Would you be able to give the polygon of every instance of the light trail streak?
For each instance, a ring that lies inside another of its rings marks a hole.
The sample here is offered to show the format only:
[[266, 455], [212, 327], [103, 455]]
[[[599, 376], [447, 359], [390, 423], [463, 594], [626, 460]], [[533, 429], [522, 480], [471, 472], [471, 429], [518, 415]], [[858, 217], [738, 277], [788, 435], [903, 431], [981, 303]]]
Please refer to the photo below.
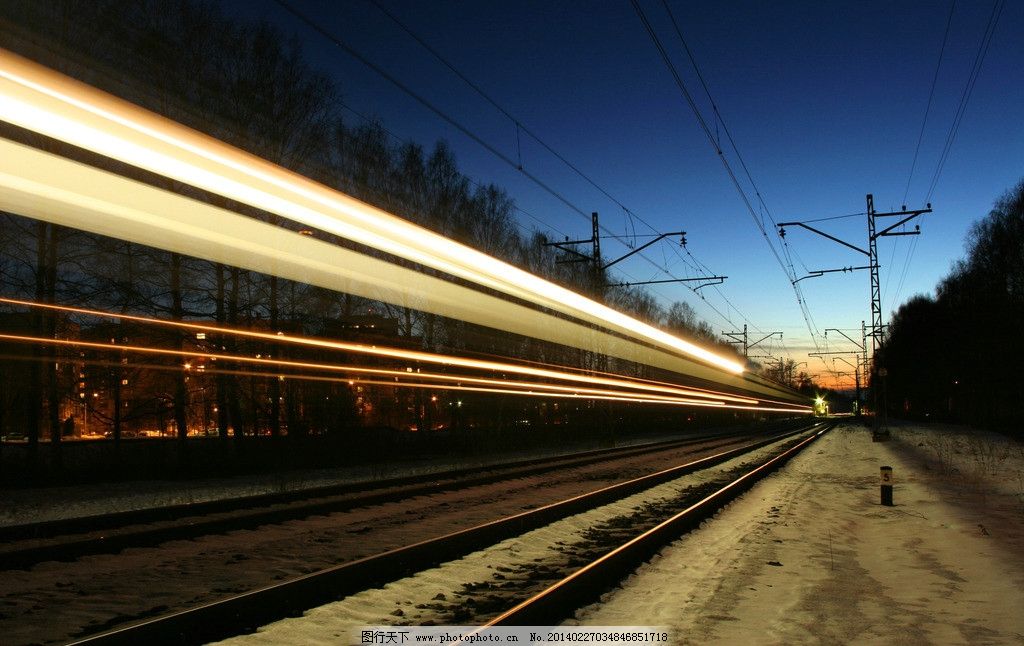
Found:
[[[195, 374], [224, 375], [247, 377], [272, 378], [283, 377], [287, 380], [311, 381], [347, 384], [376, 385], [389, 387], [431, 389], [442, 391], [467, 391], [485, 394], [503, 394], [542, 397], [566, 398], [590, 401], [595, 400], [647, 404], [658, 404], [703, 407], [719, 409], [742, 410], [788, 413], [808, 413], [805, 409], [756, 406], [730, 405], [722, 402], [676, 399], [649, 399], [647, 395], [631, 397], [626, 394], [619, 396], [591, 396], [574, 393], [556, 393], [527, 391], [523, 390], [506, 391], [501, 389], [478, 388], [429, 383], [382, 381], [359, 378], [327, 377], [315, 375], [295, 374], [282, 375], [278, 373], [236, 370], [220, 368], [205, 368]], [[125, 364], [118, 362], [88, 359], [81, 362], [87, 365], [95, 365], [124, 368], [145, 369], [169, 372], [180, 372], [181, 367], [156, 364], [133, 363]], [[20, 361], [49, 361], [48, 359], [9, 355], [2, 355], [1, 359]], [[116, 349], [116, 346], [103, 346], [108, 349]], [[413, 376], [422, 376], [414, 372]]]
[[[474, 392], [513, 395], [523, 395], [531, 397], [555, 397], [565, 399], [599, 399], [603, 401], [628, 401], [638, 403], [662, 403], [666, 404], [720, 408], [727, 408], [734, 407], [722, 401], [712, 401], [692, 399], [653, 398], [625, 394], [619, 395], [587, 395], [576, 392], [537, 392], [533, 390], [516, 390], [504, 388], [486, 388], [475, 386], [457, 386], [443, 386], [443, 390], [455, 390], [467, 392]], [[356, 379], [354, 383], [381, 386], [390, 386], [412, 388], [437, 388], [437, 384], [428, 384], [413, 382], [398, 382], [380, 381], [368, 379]], [[333, 380], [329, 377], [310, 377], [314, 380]]]
[[[435, 383], [401, 382], [355, 378], [351, 379], [300, 374], [285, 376], [286, 379], [350, 384], [373, 385], [388, 387], [430, 389], [449, 391], [472, 392], [487, 394], [505, 394], [517, 396], [547, 397], [582, 400], [595, 400], [656, 405], [690, 406], [721, 409], [792, 413], [804, 413], [809, 412], [802, 409], [756, 406], [733, 405], [715, 401], [676, 399], [669, 398], [653, 399], [648, 396], [632, 396], [628, 394], [595, 396], [585, 395], [578, 392], [563, 393], [476, 387], [457, 385], [440, 385]], [[231, 370], [218, 368], [212, 369], [207, 368], [203, 373], [268, 378], [275, 378], [281, 376], [276, 373]], [[167, 366], [152, 366], [155, 370], [178, 370]]]
[[[107, 351], [120, 351], [188, 358], [230, 361], [238, 363], [249, 363], [287, 368], [315, 369], [328, 371], [380, 375], [403, 379], [415, 378], [439, 381], [453, 382], [459, 385], [464, 382], [497, 387], [592, 395], [596, 398], [639, 396], [633, 393], [627, 394], [623, 391], [611, 391], [582, 387], [573, 387], [542, 383], [481, 378], [468, 375], [457, 375], [371, 368], [341, 364], [336, 365], [205, 352], [199, 351], [192, 352], [188, 351], [119, 344], [110, 344], [75, 340], [53, 339], [16, 335], [0, 334], [0, 339], [32, 343], [92, 348]], [[292, 373], [247, 372], [242, 374], [253, 376], [296, 378], [305, 375]], [[676, 397], [648, 394], [643, 394], [643, 401], [690, 402]], [[359, 382], [366, 380], [359, 378], [338, 378], [342, 381]], [[216, 372], [221, 369], [197, 368], [196, 372]], [[434, 383], [434, 387], [451, 389], [455, 386]], [[397, 382], [374, 381], [369, 383], [392, 384]], [[721, 405], [719, 401], [705, 403]], [[749, 403], [757, 403], [753, 400], [745, 400]]]
[[750, 374], [732, 375], [686, 358], [459, 285], [333, 245], [50, 154], [0, 139], [0, 209], [111, 237], [255, 271], [266, 272], [297, 281], [459, 319], [526, 336], [652, 366], [741, 390], [795, 402], [803, 398]]
[[[500, 388], [491, 388], [409, 381], [387, 381], [362, 378], [330, 377], [297, 373], [283, 374], [258, 371], [247, 371], [217, 368], [204, 368], [195, 374], [223, 375], [265, 378], [281, 378], [288, 380], [326, 382], [353, 385], [357, 384], [403, 388], [416, 388], [448, 391], [473, 392], [487, 394], [506, 394], [516, 396], [529, 396], [578, 399], [588, 401], [598, 400], [650, 404], [659, 404], [719, 408], [737, 408], [787, 412], [803, 412], [786, 409], [730, 406], [722, 402], [701, 400], [690, 400], [675, 398], [649, 398], [657, 396], [604, 395], [594, 396], [583, 393], [585, 389], [567, 392], [553, 392]], [[180, 372], [181, 367], [155, 364], [124, 363], [96, 360], [83, 360], [83, 364], [125, 368], [154, 370], [168, 372]], [[44, 359], [7, 355], [0, 358], [18, 361], [48, 361]]]
[[[756, 404], [756, 399], [712, 391], [694, 390], [674, 385], [659, 385], [655, 382], [637, 381], [622, 377], [614, 378], [595, 376], [502, 362], [376, 346], [310, 337], [302, 337], [281, 333], [268, 333], [228, 327], [108, 312], [92, 309], [58, 305], [0, 297], [0, 303], [10, 304], [160, 325], [209, 333], [228, 334], [278, 343], [286, 343], [419, 362], [523, 375], [546, 379], [601, 385], [670, 394]], [[130, 347], [86, 342], [75, 342], [87, 347], [109, 348], [114, 347]], [[20, 337], [0, 334], [0, 338], [32, 339], [36, 337]], [[195, 351], [188, 356], [216, 356]], [[130, 346], [137, 351], [144, 351], [143, 346]], [[256, 359], [230, 357], [230, 360], [243, 360]], [[160, 350], [166, 354], [176, 351]]]
[[[307, 345], [304, 340], [328, 349], [353, 352], [416, 361], [427, 361], [424, 356], [433, 357], [433, 362], [448, 365], [454, 365], [462, 358], [454, 355], [439, 355], [371, 345], [356, 344], [313, 337], [297, 337], [286, 334], [272, 334], [218, 325], [208, 325], [78, 307], [52, 304], [0, 296], [0, 303], [105, 318], [121, 319], [130, 321], [253, 338], [269, 341]], [[755, 404], [757, 399], [701, 388], [601, 371], [589, 371], [576, 367], [529, 361], [513, 363], [464, 357], [469, 361], [478, 362], [470, 367], [501, 372], [507, 372], [586, 383], [598, 383], [658, 392], [670, 392], [690, 396], [714, 398]], [[546, 373], [528, 372], [535, 370], [534, 366], [541, 366]], [[774, 403], [785, 403], [767, 399], [761, 400]]]
[[[241, 376], [323, 381], [335, 383], [362, 384], [401, 387], [416, 387], [488, 393], [566, 398], [673, 404], [709, 407], [732, 407], [722, 401], [693, 400], [676, 397], [586, 388], [575, 388], [544, 383], [489, 379], [436, 373], [412, 373], [404, 371], [366, 368], [357, 366], [317, 364], [229, 355], [182, 351], [170, 349], [16, 335], [0, 334], [0, 339], [29, 343], [90, 348], [111, 352], [119, 351], [189, 358], [200, 358], [296, 368], [313, 368], [337, 371], [392, 376], [406, 381], [370, 379], [359, 377], [330, 377], [298, 373], [286, 373], [254, 371], [242, 371], [218, 368], [185, 369], [194, 374], [228, 374]], [[152, 368], [179, 372], [184, 369], [179, 366], [145, 366]], [[429, 382], [407, 381], [411, 378], [455, 382], [444, 384]], [[476, 386], [465, 386], [462, 382], [479, 384]], [[82, 363], [92, 363], [88, 359]]]
[[159, 174], [372, 247], [440, 271], [687, 356], [737, 375], [745, 371], [742, 365], [523, 270], [361, 202], [203, 134], [31, 62], [5, 50], [0, 50], [0, 112], [5, 120], [25, 128]]

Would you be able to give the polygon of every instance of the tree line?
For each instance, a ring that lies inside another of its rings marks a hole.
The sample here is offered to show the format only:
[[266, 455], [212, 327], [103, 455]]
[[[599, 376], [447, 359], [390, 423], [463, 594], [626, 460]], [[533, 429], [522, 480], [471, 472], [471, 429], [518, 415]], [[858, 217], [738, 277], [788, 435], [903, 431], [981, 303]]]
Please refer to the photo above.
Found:
[[[890, 414], [919, 418], [946, 419], [1020, 431], [1016, 419], [1021, 389], [1020, 362], [1024, 356], [1024, 341], [1016, 328], [1024, 319], [1024, 180], [997, 200], [989, 214], [971, 227], [966, 238], [966, 258], [956, 262], [948, 275], [937, 284], [935, 296], [917, 295], [902, 305], [893, 317], [877, 357], [871, 382]], [[879, 368], [887, 370], [884, 378], [878, 375]]]
[[[608, 275], [588, 264], [565, 264], [538, 232], [523, 234], [516, 228], [514, 200], [498, 185], [477, 183], [461, 171], [451, 150], [443, 140], [429, 149], [417, 143], [394, 141], [381, 123], [349, 123], [339, 107], [344, 88], [308, 63], [299, 42], [266, 23], [231, 21], [212, 5], [191, 0], [11, 0], [0, 6], [0, 26], [10, 38], [7, 46], [35, 60], [471, 246], [723, 352], [735, 352], [682, 300], [665, 309], [647, 292], [635, 287], [610, 287]], [[395, 339], [424, 350], [481, 352], [588, 368], [647, 374], [642, 366], [624, 365], [593, 353], [522, 338], [439, 316], [323, 289], [276, 277], [5, 214], [0, 217], [0, 283], [6, 296], [178, 320], [204, 320], [223, 325], [323, 335], [345, 335], [345, 323], [370, 315], [393, 322]], [[69, 406], [80, 406], [86, 418], [99, 419], [117, 441], [136, 418], [167, 427], [215, 429], [220, 436], [267, 432], [274, 437], [337, 430], [358, 422], [358, 406], [375, 401], [381, 424], [430, 426], [423, 394], [369, 388], [361, 395], [344, 384], [298, 384], [294, 381], [234, 374], [227, 370], [203, 375], [181, 369], [181, 360], [150, 361], [146, 369], [91, 353], [6, 343], [3, 352], [19, 361], [5, 362], [0, 380], [0, 431], [23, 425], [32, 446], [43, 436], [58, 444], [66, 431]], [[143, 330], [137, 326], [48, 311], [3, 307], [5, 328], [29, 330], [48, 338], [72, 336], [123, 341], [142, 338], [185, 352], [215, 348], [231, 354], [269, 352], [288, 358], [316, 358], [226, 336], [200, 340], [178, 332]], [[280, 217], [114, 163], [7, 126], [1, 134], [295, 231], [301, 227]], [[81, 390], [83, 383], [115, 404], [99, 409]], [[317, 231], [319, 238], [350, 248], [351, 242]]]

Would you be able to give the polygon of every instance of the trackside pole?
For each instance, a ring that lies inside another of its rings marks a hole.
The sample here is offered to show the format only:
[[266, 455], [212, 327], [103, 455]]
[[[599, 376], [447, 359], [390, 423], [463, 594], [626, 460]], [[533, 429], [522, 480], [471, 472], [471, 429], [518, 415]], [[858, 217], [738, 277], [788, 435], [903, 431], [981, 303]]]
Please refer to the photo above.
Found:
[[881, 482], [881, 504], [885, 506], [893, 506], [893, 488], [892, 467], [888, 466], [883, 466], [880, 468]]

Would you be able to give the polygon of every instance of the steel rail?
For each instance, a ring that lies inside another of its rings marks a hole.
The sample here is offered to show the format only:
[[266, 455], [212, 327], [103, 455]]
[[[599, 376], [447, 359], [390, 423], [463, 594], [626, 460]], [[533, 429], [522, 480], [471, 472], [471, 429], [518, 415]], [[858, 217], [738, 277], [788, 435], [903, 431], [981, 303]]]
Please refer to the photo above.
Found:
[[813, 430], [814, 424], [637, 478], [470, 528], [398, 548], [192, 608], [172, 613], [86, 637], [71, 644], [83, 646], [186, 644], [204, 643], [246, 633], [276, 620], [299, 615], [305, 610], [328, 603], [369, 588], [378, 586], [464, 555], [571, 515], [611, 502], [696, 471], [713, 466], [783, 439]]
[[661, 549], [714, 514], [725, 504], [751, 488], [758, 481], [783, 465], [812, 442], [834, 426], [834, 421], [813, 435], [753, 469], [696, 503], [587, 565], [485, 624], [480, 631], [492, 626], [527, 625], [554, 625], [571, 616], [575, 610], [595, 601], [607, 590], [617, 584]]
[[[738, 439], [744, 435], [705, 434], [691, 438], [654, 442], [636, 446], [599, 449], [573, 455], [563, 455], [375, 481], [356, 482], [292, 491], [128, 511], [0, 528], [0, 570], [22, 569], [47, 560], [66, 561], [92, 554], [115, 553], [128, 547], [146, 547], [172, 540], [180, 540], [336, 512], [362, 506], [383, 504], [416, 496], [483, 485], [510, 478], [531, 476], [558, 469], [580, 467], [612, 459], [632, 457], [708, 441]], [[178, 523], [157, 527], [134, 527], [161, 523]], [[19, 541], [36, 543], [23, 547], [16, 546]], [[88, 535], [102, 530], [103, 536]]]
[[[149, 547], [170, 541], [189, 540], [200, 536], [344, 511], [357, 507], [380, 505], [445, 490], [454, 490], [496, 482], [510, 478], [531, 476], [559, 469], [582, 467], [610, 460], [640, 456], [707, 441], [742, 439], [751, 433], [707, 433], [691, 437], [596, 449], [570, 454], [378, 480], [351, 482], [229, 499], [168, 506], [0, 527], [0, 570], [23, 569], [44, 561], [69, 561], [92, 554], [113, 554], [128, 548]], [[768, 433], [791, 428], [794, 420], [771, 423]]]

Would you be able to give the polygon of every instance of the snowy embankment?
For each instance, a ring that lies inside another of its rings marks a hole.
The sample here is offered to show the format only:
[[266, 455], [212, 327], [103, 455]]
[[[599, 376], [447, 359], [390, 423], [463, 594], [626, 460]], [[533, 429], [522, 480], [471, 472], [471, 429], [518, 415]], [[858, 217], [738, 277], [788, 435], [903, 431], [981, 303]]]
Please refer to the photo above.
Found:
[[[590, 560], [609, 548], [582, 560], [574, 548], [592, 542], [594, 530], [611, 524], [622, 527], [616, 520], [635, 518], [636, 512], [649, 505], [686, 495], [691, 488], [715, 482], [728, 482], [730, 473], [752, 463], [763, 462], [777, 452], [784, 440], [707, 469], [692, 473], [602, 506], [563, 519], [455, 560], [377, 588], [373, 588], [308, 611], [301, 617], [284, 619], [263, 627], [256, 633], [227, 640], [222, 644], [268, 645], [287, 643], [318, 644], [346, 643], [361, 627], [387, 625], [457, 625], [474, 618], [495, 616], [521, 601], [524, 589], [536, 593], [574, 568], [569, 561]], [[528, 585], [539, 580], [539, 585]]]
[[[0, 506], [0, 527], [43, 522], [252, 496], [282, 493], [358, 483], [370, 485], [385, 479], [414, 476], [571, 454], [575, 452], [606, 448], [598, 443], [578, 442], [572, 445], [510, 452], [493, 455], [453, 456], [441, 459], [434, 457], [328, 469], [284, 471], [268, 474], [254, 474], [220, 478], [110, 482], [106, 483], [2, 490], [4, 504]], [[640, 445], [671, 439], [665, 436], [639, 437], [621, 439], [616, 446]]]
[[[869, 430], [843, 424], [692, 533], [679, 540], [596, 604], [579, 612], [574, 623], [597, 625], [663, 625], [673, 637], [673, 643], [721, 644], [863, 643], [1006, 644], [1024, 641], [1024, 447], [1005, 438], [953, 428], [896, 426], [890, 442], [872, 442]], [[880, 505], [879, 466], [892, 466], [895, 478], [894, 507]]]

